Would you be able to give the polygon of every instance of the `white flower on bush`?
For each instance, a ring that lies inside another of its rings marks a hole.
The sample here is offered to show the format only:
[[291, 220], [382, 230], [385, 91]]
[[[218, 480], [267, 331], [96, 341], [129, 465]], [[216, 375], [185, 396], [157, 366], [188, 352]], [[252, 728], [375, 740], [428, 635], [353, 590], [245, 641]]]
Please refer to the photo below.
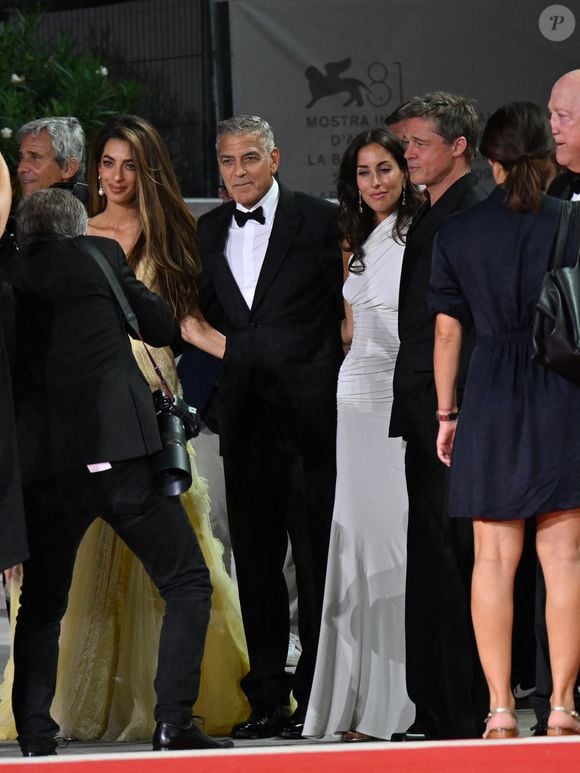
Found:
[[7, 139], [11, 138], [12, 134], [13, 133], [11, 128], [7, 127], [3, 127], [0, 131], [0, 135], [3, 139]]
[[25, 77], [19, 75], [15, 73], [14, 72], [11, 76], [11, 82], [17, 84], [21, 83], [25, 81]]
[[108, 69], [106, 66], [102, 65], [95, 71], [96, 74], [101, 76], [103, 77], [107, 77], [108, 75]]

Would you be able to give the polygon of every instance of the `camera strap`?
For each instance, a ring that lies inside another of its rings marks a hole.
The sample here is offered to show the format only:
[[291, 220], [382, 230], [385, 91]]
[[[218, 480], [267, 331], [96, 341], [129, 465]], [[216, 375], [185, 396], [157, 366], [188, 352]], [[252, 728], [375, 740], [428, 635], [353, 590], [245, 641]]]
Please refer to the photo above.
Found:
[[173, 400], [174, 395], [166, 381], [157, 363], [151, 353], [139, 330], [137, 318], [129, 303], [117, 276], [108, 260], [90, 238], [81, 244], [77, 242], [77, 246], [84, 252], [92, 257], [96, 262], [105, 276], [125, 319], [126, 323], [129, 328], [143, 344], [147, 355], [157, 376], [158, 376], [162, 390], [169, 399]]

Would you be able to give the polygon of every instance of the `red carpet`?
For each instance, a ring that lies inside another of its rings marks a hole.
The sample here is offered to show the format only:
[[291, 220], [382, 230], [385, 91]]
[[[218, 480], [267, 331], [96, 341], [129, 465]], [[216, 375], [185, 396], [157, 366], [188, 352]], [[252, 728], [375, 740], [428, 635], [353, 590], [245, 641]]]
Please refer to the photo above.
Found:
[[400, 744], [367, 743], [356, 746], [324, 745], [314, 747], [248, 748], [229, 751], [88, 755], [69, 755], [31, 760], [19, 759], [0, 761], [0, 773], [30, 771], [39, 773], [168, 773], [286, 773], [291, 770], [300, 773], [411, 773], [418, 771], [433, 773], [515, 773], [520, 770], [529, 773], [570, 773], [580, 771], [580, 738], [532, 739], [498, 742], [461, 742], [421, 744]]

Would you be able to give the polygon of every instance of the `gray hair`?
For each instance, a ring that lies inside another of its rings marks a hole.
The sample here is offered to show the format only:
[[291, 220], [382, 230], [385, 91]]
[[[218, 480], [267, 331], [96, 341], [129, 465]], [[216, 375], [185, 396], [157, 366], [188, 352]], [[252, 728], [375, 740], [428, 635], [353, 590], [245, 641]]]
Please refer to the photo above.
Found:
[[478, 133], [478, 118], [477, 113], [471, 102], [464, 97], [443, 91], [436, 91], [421, 97], [415, 97], [402, 106], [400, 110], [404, 119], [423, 118], [432, 120], [436, 131], [446, 142], [450, 144], [460, 137], [464, 136], [468, 144], [464, 155], [468, 161], [473, 161], [477, 155]]
[[216, 150], [222, 136], [229, 134], [254, 134], [258, 135], [262, 146], [267, 155], [271, 153], [275, 146], [273, 131], [270, 125], [263, 119], [257, 116], [247, 115], [238, 115], [219, 122], [217, 126], [216, 145]]
[[88, 217], [84, 206], [71, 192], [56, 188], [35, 191], [28, 197], [21, 199], [16, 212], [16, 232], [19, 243], [24, 244], [38, 238], [46, 236], [78, 237], [86, 232]]
[[79, 159], [79, 171], [72, 180], [73, 182], [84, 176], [84, 161], [85, 139], [83, 128], [76, 117], [56, 117], [52, 116], [34, 120], [25, 124], [16, 132], [16, 140], [21, 143], [25, 136], [31, 134], [37, 137], [41, 131], [46, 131], [51, 141], [59, 167], [63, 168], [66, 162], [72, 159]]

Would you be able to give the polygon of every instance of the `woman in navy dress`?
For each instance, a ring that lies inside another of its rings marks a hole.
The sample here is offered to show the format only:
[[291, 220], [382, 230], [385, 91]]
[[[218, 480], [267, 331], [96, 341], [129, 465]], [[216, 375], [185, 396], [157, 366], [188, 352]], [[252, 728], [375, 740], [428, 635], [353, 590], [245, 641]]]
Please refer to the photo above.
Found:
[[[536, 517], [537, 530], [536, 548], [546, 581], [548, 595], [546, 609], [553, 682], [548, 735], [580, 734], [580, 717], [574, 710], [573, 693], [580, 661], [580, 387], [532, 360], [531, 330], [534, 310], [558, 225], [561, 202], [543, 195], [554, 143], [545, 111], [530, 103], [512, 103], [492, 114], [485, 128], [480, 150], [489, 159], [497, 186], [488, 199], [454, 217], [441, 227], [434, 249], [429, 305], [436, 317], [435, 364], [439, 426], [437, 455], [450, 468], [450, 516], [474, 519], [475, 558], [472, 586], [472, 616], [480, 655], [491, 697], [485, 738], [516, 737], [518, 732], [510, 681], [514, 575], [522, 553], [525, 518]], [[461, 414], [457, 420], [455, 388], [462, 330], [473, 325], [476, 337]]]

